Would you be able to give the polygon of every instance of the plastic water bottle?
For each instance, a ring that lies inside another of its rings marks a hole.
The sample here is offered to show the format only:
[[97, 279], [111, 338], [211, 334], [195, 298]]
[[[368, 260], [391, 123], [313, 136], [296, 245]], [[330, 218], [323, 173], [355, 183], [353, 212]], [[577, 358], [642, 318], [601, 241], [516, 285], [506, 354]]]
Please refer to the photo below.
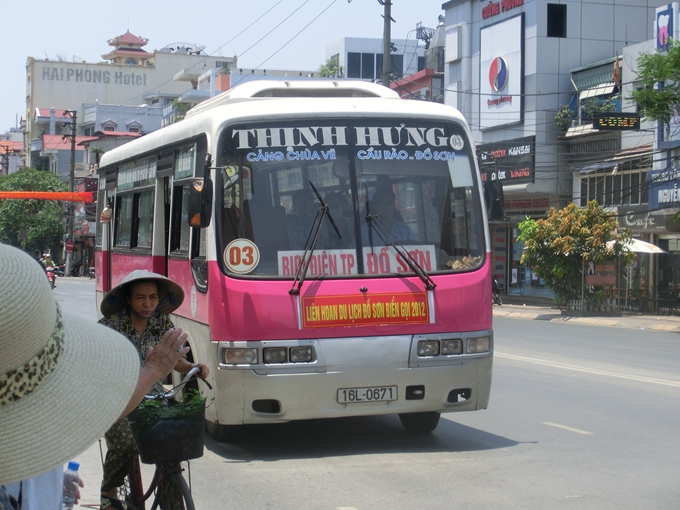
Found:
[[64, 487], [63, 506], [64, 510], [71, 510], [75, 503], [77, 493], [79, 489], [79, 479], [78, 471], [80, 464], [74, 460], [68, 463], [67, 469], [64, 473]]

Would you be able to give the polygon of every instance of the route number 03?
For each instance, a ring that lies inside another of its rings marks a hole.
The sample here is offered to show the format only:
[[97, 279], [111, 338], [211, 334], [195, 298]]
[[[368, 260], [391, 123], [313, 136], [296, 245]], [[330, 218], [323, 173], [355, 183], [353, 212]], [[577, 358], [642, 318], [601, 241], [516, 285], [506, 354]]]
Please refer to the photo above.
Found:
[[224, 251], [224, 261], [225, 265], [230, 272], [237, 274], [247, 274], [253, 271], [259, 263], [260, 255], [258, 248], [253, 242], [247, 239], [236, 239], [228, 244]]

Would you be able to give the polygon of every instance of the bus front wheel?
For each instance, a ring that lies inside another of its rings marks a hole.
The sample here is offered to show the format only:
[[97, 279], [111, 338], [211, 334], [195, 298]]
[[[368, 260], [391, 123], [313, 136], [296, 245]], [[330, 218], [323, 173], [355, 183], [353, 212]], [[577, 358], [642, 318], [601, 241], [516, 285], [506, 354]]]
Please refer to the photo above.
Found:
[[400, 421], [407, 432], [421, 434], [433, 432], [438, 424], [440, 417], [440, 412], [417, 412], [415, 413], [403, 413], [399, 414]]
[[209, 421], [206, 420], [206, 429], [209, 434], [215, 441], [222, 442], [228, 442], [236, 438], [241, 430], [242, 426], [234, 425], [225, 425]]

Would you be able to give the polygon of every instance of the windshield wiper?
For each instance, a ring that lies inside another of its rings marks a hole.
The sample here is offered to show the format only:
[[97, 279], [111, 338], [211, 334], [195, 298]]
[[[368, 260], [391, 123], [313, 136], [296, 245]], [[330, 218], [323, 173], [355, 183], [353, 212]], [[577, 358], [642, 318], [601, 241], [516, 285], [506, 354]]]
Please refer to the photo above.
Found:
[[314, 252], [324, 218], [327, 216], [339, 238], [342, 239], [338, 228], [330, 213], [328, 205], [323, 200], [320, 194], [310, 180], [309, 182], [310, 186], [320, 202], [321, 206], [318, 210], [306, 241], [301, 262], [297, 269], [294, 279], [292, 288], [288, 291], [290, 295], [298, 295], [303, 284], [310, 264], [311, 258]]
[[368, 225], [369, 235], [369, 241], [371, 244], [371, 249], [373, 249], [371, 237], [372, 224], [376, 221], [375, 231], [383, 242], [393, 248], [397, 254], [421, 280], [424, 283], [426, 290], [434, 290], [437, 286], [425, 270], [418, 262], [408, 251], [404, 246], [386, 227], [378, 215], [371, 215], [368, 211], [368, 202], [366, 220]]

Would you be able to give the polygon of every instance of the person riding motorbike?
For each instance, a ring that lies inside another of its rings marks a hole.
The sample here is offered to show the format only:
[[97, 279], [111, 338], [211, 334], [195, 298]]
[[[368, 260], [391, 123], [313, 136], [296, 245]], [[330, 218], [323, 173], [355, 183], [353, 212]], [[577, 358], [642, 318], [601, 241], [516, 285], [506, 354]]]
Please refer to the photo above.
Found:
[[49, 267], [57, 268], [57, 266], [52, 259], [50, 253], [45, 253], [43, 256], [42, 261], [41, 261], [44, 268]]
[[[41, 262], [46, 273], [52, 289], [56, 287], [57, 266], [52, 259], [50, 253], [45, 253], [42, 257]], [[48, 268], [50, 269], [48, 272]]]

